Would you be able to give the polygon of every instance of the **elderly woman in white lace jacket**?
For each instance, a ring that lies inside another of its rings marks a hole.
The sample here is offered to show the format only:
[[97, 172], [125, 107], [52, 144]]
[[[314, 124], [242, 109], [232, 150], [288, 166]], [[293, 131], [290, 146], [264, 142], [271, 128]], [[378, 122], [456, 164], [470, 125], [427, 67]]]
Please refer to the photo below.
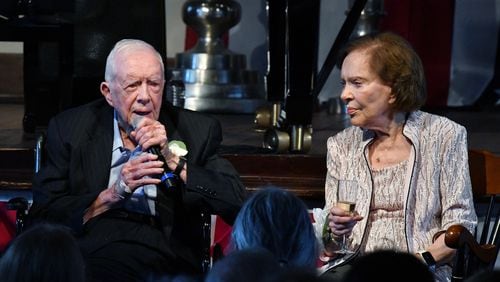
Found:
[[[449, 264], [455, 251], [445, 246], [443, 230], [454, 224], [462, 224], [472, 232], [478, 221], [474, 210], [468, 164], [467, 134], [464, 127], [446, 118], [419, 111], [425, 100], [425, 81], [422, 64], [417, 54], [403, 38], [391, 33], [381, 33], [360, 38], [350, 43], [342, 55], [341, 79], [344, 85], [341, 96], [346, 105], [352, 126], [330, 138], [327, 143], [327, 172], [325, 190], [325, 207], [322, 214], [315, 216], [318, 237], [322, 236], [326, 255], [330, 260], [328, 273], [335, 272], [335, 266], [344, 265], [357, 255], [382, 249], [389, 249], [413, 253], [427, 263], [438, 281], [448, 281], [452, 275]], [[352, 215], [335, 206], [339, 180], [355, 180], [358, 188], [348, 192], [355, 195], [356, 213]], [[336, 255], [343, 235], [348, 237], [349, 247], [355, 254]]]

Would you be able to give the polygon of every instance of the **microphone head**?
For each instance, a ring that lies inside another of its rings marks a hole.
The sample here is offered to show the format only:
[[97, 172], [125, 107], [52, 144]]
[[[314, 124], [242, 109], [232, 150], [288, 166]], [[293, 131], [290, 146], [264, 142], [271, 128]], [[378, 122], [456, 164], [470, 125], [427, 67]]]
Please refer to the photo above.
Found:
[[130, 122], [130, 124], [126, 130], [128, 136], [130, 136], [130, 133], [135, 130], [137, 129], [138, 125], [143, 118], [142, 116], [134, 114], [135, 115], [132, 115]]
[[136, 130], [138, 126], [138, 125], [143, 118], [144, 117], [136, 114], [133, 114], [130, 121], [130, 124], [133, 130]]

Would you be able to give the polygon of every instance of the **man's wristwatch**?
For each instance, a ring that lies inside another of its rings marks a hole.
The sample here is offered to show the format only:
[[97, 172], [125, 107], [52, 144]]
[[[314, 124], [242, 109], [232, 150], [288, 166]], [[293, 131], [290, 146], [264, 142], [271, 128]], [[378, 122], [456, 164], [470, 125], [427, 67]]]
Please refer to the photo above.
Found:
[[421, 252], [420, 254], [422, 257], [424, 261], [432, 272], [434, 272], [436, 267], [436, 262], [431, 253], [427, 251], [423, 251], [425, 252]]

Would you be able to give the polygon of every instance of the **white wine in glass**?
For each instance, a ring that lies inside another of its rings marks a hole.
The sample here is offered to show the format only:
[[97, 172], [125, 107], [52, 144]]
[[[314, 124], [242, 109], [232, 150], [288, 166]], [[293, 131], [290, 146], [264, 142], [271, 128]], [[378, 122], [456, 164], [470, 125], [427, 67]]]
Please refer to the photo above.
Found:
[[[355, 215], [356, 199], [357, 194], [358, 190], [358, 185], [357, 181], [353, 180], [338, 180], [338, 190], [336, 207], [340, 208], [346, 212], [351, 216]], [[340, 254], [349, 254], [354, 252], [349, 248], [349, 244], [347, 236], [343, 234], [342, 238], [341, 245], [340, 249], [335, 251], [335, 253]]]
[[338, 201], [336, 205], [336, 206], [340, 208], [351, 215], [354, 215], [356, 203], [355, 202], [345, 201]]

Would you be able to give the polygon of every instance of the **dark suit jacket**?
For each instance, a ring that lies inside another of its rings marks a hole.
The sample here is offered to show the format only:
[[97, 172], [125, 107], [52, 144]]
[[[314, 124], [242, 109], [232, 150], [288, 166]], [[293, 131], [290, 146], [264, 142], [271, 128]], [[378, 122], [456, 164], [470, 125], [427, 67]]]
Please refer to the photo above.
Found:
[[[33, 190], [33, 204], [28, 215], [33, 221], [44, 220], [54, 221], [70, 226], [82, 236], [89, 234], [88, 226], [82, 226], [83, 214], [102, 190], [107, 188], [110, 170], [113, 133], [113, 108], [108, 105], [104, 99], [99, 100], [61, 113], [51, 120], [48, 127], [46, 147], [47, 157], [39, 173], [35, 176]], [[237, 173], [231, 164], [217, 155], [216, 151], [222, 139], [221, 128], [217, 120], [199, 113], [174, 107], [170, 103], [164, 102], [159, 119], [165, 125], [169, 140], [182, 140], [186, 145], [188, 150], [187, 161], [188, 165], [187, 182], [182, 189], [182, 199], [167, 198], [166, 206], [177, 207], [170, 214], [162, 216], [162, 224], [166, 239], [175, 253], [199, 268], [202, 250], [200, 215], [202, 210], [219, 215], [229, 223], [233, 222], [244, 198], [244, 188]], [[88, 247], [96, 249], [105, 244], [104, 240], [97, 239]], [[126, 238], [127, 234], [115, 235], [117, 240], [141, 240], [141, 238]]]

